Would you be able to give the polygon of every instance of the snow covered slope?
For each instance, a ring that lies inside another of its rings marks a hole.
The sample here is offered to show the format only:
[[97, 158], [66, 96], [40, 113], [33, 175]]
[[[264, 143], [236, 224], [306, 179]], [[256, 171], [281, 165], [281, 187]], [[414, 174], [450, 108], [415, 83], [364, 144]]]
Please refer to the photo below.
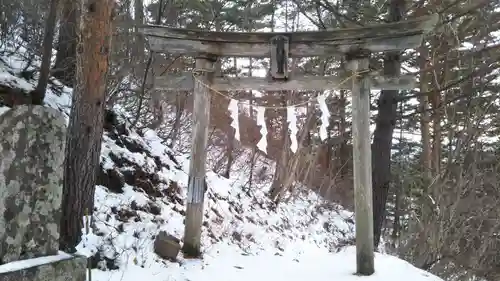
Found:
[[[162, 260], [153, 251], [153, 240], [161, 229], [182, 239], [187, 179], [189, 160], [188, 155], [178, 155], [162, 144], [162, 140], [152, 131], [136, 132], [128, 128], [126, 123], [112, 114], [107, 114], [101, 158], [101, 167], [96, 188], [94, 216], [95, 224], [85, 236], [79, 248], [82, 253], [92, 255], [93, 280], [103, 281], [114, 280], [132, 281], [146, 279], [153, 281], [173, 280], [210, 281], [267, 279], [272, 280], [302, 280], [309, 277], [318, 280], [353, 280], [359, 278], [353, 274], [355, 270], [354, 248], [340, 246], [353, 244], [353, 215], [338, 206], [327, 204], [312, 193], [305, 191], [295, 200], [276, 207], [265, 197], [266, 187], [257, 185], [250, 190], [245, 189], [246, 175], [237, 172], [247, 163], [236, 163], [231, 180], [223, 178], [209, 171], [207, 178], [208, 187], [205, 205], [205, 218], [202, 240], [204, 257], [201, 261], [185, 260], [181, 257], [175, 262]], [[366, 280], [441, 280], [394, 257], [377, 255], [376, 263], [377, 273]], [[26, 80], [18, 75], [24, 66], [22, 58], [12, 55], [7, 58], [0, 58], [0, 85], [22, 89], [26, 92], [34, 88], [35, 79]], [[71, 90], [54, 81], [47, 94], [47, 105], [59, 109], [68, 115]], [[7, 109], [0, 107], [0, 113]]]

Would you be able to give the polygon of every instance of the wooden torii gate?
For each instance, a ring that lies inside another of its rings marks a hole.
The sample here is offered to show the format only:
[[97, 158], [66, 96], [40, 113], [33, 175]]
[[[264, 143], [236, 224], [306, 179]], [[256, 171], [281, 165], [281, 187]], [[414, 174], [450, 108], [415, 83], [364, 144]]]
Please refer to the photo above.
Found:
[[[205, 186], [205, 164], [210, 115], [210, 88], [219, 91], [233, 91], [250, 90], [271, 91], [290, 90], [299, 91], [346, 89], [352, 90], [354, 179], [357, 263], [357, 273], [370, 276], [374, 271], [371, 153], [369, 94], [370, 88], [383, 89], [413, 89], [416, 78], [411, 76], [389, 77], [373, 75], [369, 70], [369, 55], [375, 52], [400, 51], [420, 45], [424, 34], [433, 29], [438, 19], [437, 14], [406, 21], [358, 28], [336, 29], [324, 31], [290, 32], [265, 33], [261, 32], [214, 32], [173, 28], [162, 26], [143, 26], [139, 30], [147, 37], [151, 51], [192, 56], [196, 57], [195, 72], [155, 77], [155, 88], [166, 90], [194, 90], [193, 128], [184, 241], [184, 252], [193, 255], [199, 255]], [[335, 76], [291, 76], [288, 70], [288, 57], [330, 56], [339, 54], [344, 55], [348, 64], [349, 71]], [[232, 78], [214, 77], [214, 61], [223, 56], [236, 57], [271, 58], [269, 77], [264, 78], [252, 77]], [[350, 83], [340, 83], [348, 79]]]

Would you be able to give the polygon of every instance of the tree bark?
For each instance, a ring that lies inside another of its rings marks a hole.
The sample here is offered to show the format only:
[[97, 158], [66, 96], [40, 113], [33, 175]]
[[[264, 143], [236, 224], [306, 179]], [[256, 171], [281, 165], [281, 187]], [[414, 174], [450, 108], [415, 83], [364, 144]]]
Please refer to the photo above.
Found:
[[77, 30], [78, 26], [79, 9], [78, 5], [79, 1], [70, 0], [66, 0], [63, 4], [62, 13], [60, 24], [58, 41], [56, 58], [53, 72], [53, 76], [69, 87], [73, 87], [75, 85], [76, 63]]
[[[375, 248], [377, 248], [379, 244], [382, 231], [383, 222], [385, 218], [386, 206], [391, 177], [391, 151], [393, 132], [395, 127], [397, 115], [397, 99], [399, 92], [398, 90], [382, 90], [380, 96], [378, 103], [378, 112], [374, 134], [372, 154], [373, 171], [372, 175], [374, 235], [373, 236]], [[401, 57], [399, 52], [387, 52], [384, 58], [384, 75], [396, 76], [400, 75]], [[389, 11], [388, 20], [392, 22], [401, 21], [405, 12], [405, 0], [391, 0], [389, 7]]]
[[226, 151], [227, 162], [225, 170], [222, 176], [229, 179], [230, 177], [231, 169], [234, 159], [233, 154], [235, 138], [235, 129], [231, 128], [227, 138]]
[[[255, 168], [256, 156], [257, 150], [255, 146], [257, 142], [256, 141], [256, 140], [252, 138], [251, 141], [251, 149], [252, 149], [250, 166], [249, 179], [249, 186], [248, 190], [252, 190], [253, 176]], [[249, 110], [250, 119], [254, 121], [254, 116], [253, 97], [253, 93], [254, 92], [250, 91]], [[248, 76], [252, 78], [253, 72], [253, 59], [249, 57], [249, 72]], [[234, 59], [235, 69], [237, 69], [237, 61], [236, 56]]]
[[100, 155], [103, 129], [105, 94], [112, 34], [112, 21], [114, 5], [114, 0], [85, 0], [81, 6], [81, 25], [79, 29], [79, 39], [77, 59], [77, 76], [69, 124], [67, 140], [64, 184], [62, 204], [61, 237], [61, 250], [72, 251], [79, 242], [81, 236], [82, 222], [84, 215], [91, 215], [93, 210], [96, 176]]
[[[138, 59], [143, 57], [144, 55], [144, 49], [145, 45], [143, 35], [139, 33], [138, 27], [143, 24], [144, 24], [144, 5], [142, 0], [134, 0], [134, 20], [136, 25], [135, 28], [136, 36], [136, 40], [137, 40], [133, 49], [134, 50], [133, 54], [133, 58], [137, 61], [142, 61], [142, 59]], [[158, 17], [156, 23], [160, 23], [159, 17], [161, 20], [161, 12], [159, 12]], [[161, 0], [159, 5], [161, 10], [163, 5], [162, 4], [163, 0], [162, 2]]]
[[172, 129], [169, 135], [171, 142], [169, 146], [172, 150], [175, 146], [175, 143], [178, 139], [179, 136], [180, 124], [183, 112], [185, 107], [186, 101], [185, 93], [177, 93], [176, 96], [176, 104], [174, 124], [173, 123]]
[[[431, 96], [430, 102], [433, 108], [432, 115], [432, 127], [433, 131], [432, 140], [432, 171], [433, 177], [437, 177], [440, 173], [441, 153], [441, 147], [442, 131], [441, 124], [442, 118], [441, 97], [441, 93], [439, 90], [435, 90]], [[440, 63], [440, 68], [435, 72], [439, 71], [440, 73], [434, 75], [441, 75], [446, 78], [446, 66], [444, 63]], [[435, 89], [439, 89], [441, 85], [436, 81], [435, 82]], [[434, 77], [434, 80], [438, 80], [438, 77]]]
[[348, 146], [347, 141], [349, 138], [347, 130], [348, 124], [346, 117], [346, 110], [347, 105], [346, 96], [346, 91], [341, 89], [339, 99], [339, 117], [340, 115], [339, 125], [340, 145], [338, 149], [338, 165], [337, 172], [343, 180], [348, 175], [349, 171], [349, 165], [347, 165], [350, 155]]
[[31, 92], [32, 103], [38, 105], [42, 105], [44, 100], [47, 87], [50, 75], [50, 68], [52, 53], [52, 47], [54, 39], [54, 31], [56, 23], [57, 17], [57, 8], [60, 0], [51, 0], [49, 12], [46, 23], [45, 30], [43, 45], [43, 52], [39, 78], [37, 85], [34, 91]]
[[399, 181], [398, 179], [398, 183], [394, 196], [394, 213], [393, 230], [391, 236], [394, 250], [396, 248], [400, 234], [401, 228], [401, 224], [400, 220], [401, 216], [401, 204], [403, 193], [403, 184], [400, 179]]
[[[279, 115], [281, 122], [281, 142], [282, 150], [280, 159], [276, 162], [276, 166], [275, 175], [270, 189], [269, 196], [271, 200], [278, 204], [281, 198], [284, 187], [284, 183], [287, 175], [286, 174], [288, 165], [289, 153], [290, 142], [289, 141], [288, 132], [287, 113], [286, 109], [279, 109], [280, 111]], [[281, 107], [285, 107], [287, 104], [285, 92], [281, 93], [282, 97]]]
[[[430, 183], [432, 177], [431, 156], [431, 144], [429, 122], [430, 122], [428, 108], [429, 108], [427, 95], [424, 95], [419, 98], [419, 109], [421, 113], [420, 120], [420, 129], [422, 137], [422, 149], [421, 164], [425, 182], [424, 185], [426, 185]], [[427, 93], [429, 88], [428, 85], [428, 76], [425, 69], [427, 68], [428, 49], [423, 42], [419, 49], [420, 56], [419, 57], [419, 63], [421, 71], [420, 74], [420, 93]]]

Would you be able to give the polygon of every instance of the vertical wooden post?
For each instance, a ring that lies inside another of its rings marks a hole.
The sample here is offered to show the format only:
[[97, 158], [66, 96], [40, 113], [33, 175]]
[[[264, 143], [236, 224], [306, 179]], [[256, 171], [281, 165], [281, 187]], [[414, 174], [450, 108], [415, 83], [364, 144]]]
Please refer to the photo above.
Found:
[[270, 61], [270, 73], [272, 78], [280, 80], [284, 80], [288, 79], [289, 75], [288, 70], [289, 46], [289, 37], [282, 35], [278, 35], [273, 37], [270, 41], [271, 54]]
[[354, 185], [355, 193], [355, 220], [357, 263], [357, 273], [361, 275], [370, 275], [374, 273], [374, 252], [373, 229], [372, 185], [371, 152], [370, 121], [370, 105], [369, 101], [370, 87], [370, 83], [366, 72], [369, 66], [368, 55], [365, 54], [360, 57], [358, 53], [355, 57], [348, 57], [348, 65], [353, 74], [352, 83], [353, 140]]
[[200, 57], [196, 59], [194, 95], [193, 118], [192, 147], [191, 145], [189, 180], [188, 182], [187, 199], [183, 252], [188, 257], [196, 258], [201, 256], [201, 232], [203, 217], [204, 194], [206, 189], [205, 177], [206, 149], [208, 138], [210, 115], [210, 90], [207, 86], [212, 84], [214, 74], [213, 59], [206, 57]]

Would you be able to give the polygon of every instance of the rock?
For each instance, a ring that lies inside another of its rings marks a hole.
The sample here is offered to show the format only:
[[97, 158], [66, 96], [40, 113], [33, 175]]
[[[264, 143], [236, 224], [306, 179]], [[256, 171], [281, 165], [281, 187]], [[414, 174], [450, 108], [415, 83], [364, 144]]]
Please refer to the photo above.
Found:
[[15, 262], [11, 264], [0, 265], [0, 281], [86, 281], [86, 276], [87, 258], [82, 256], [65, 257], [59, 258], [56, 255], [54, 260], [45, 260], [45, 262], [37, 263], [32, 263], [30, 260], [30, 266], [26, 267], [16, 268]]
[[148, 202], [149, 212], [154, 215], [159, 215], [161, 214], [161, 210], [162, 210], [160, 206], [159, 205], [152, 202]]
[[0, 253], [0, 264], [18, 260], [57, 254], [59, 246], [59, 224], [61, 216], [61, 206], [66, 130], [66, 120], [60, 111], [40, 106], [24, 106], [15, 107], [0, 116]]
[[175, 261], [179, 252], [181, 248], [180, 244], [180, 240], [172, 235], [171, 235], [164, 231], [160, 231], [156, 237], [154, 243], [154, 250], [156, 254], [162, 258], [172, 261]]
[[116, 113], [114, 111], [107, 109], [105, 111], [104, 121], [103, 126], [106, 131], [112, 131], [114, 127], [115, 127], [119, 124]]
[[0, 105], [11, 107], [23, 104], [27, 104], [31, 103], [31, 96], [27, 93], [22, 90], [15, 87], [12, 87], [4, 85], [0, 85]]
[[101, 165], [98, 171], [97, 180], [96, 184], [104, 186], [108, 188], [110, 192], [119, 193], [123, 193], [124, 191], [125, 180], [123, 176], [120, 172], [115, 169], [111, 169], [105, 170], [103, 169], [102, 165]]

